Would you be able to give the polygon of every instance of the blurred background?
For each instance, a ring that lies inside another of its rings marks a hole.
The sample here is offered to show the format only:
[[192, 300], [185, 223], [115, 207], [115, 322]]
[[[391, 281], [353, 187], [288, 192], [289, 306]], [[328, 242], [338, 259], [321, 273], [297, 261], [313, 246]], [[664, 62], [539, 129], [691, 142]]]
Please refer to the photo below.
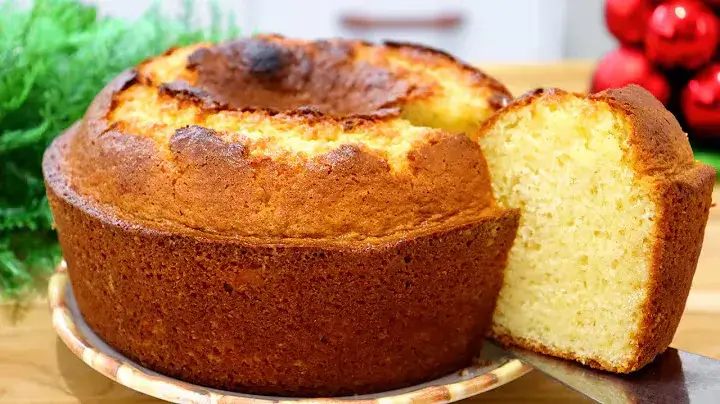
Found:
[[[614, 47], [614, 40], [605, 27], [603, 17], [603, 0], [384, 0], [218, 0], [218, 4], [226, 12], [235, 14], [235, 19], [244, 32], [271, 32], [306, 38], [337, 37], [358, 37], [370, 40], [389, 38], [422, 43], [440, 48], [471, 62], [532, 63], [570, 59], [594, 59]], [[152, 3], [144, 0], [85, 0], [86, 4], [96, 4], [103, 14], [128, 18], [139, 18]], [[179, 14], [183, 8], [183, 0], [162, 0], [162, 10], [170, 14]], [[196, 18], [206, 25], [210, 20], [207, 7], [198, 7]]]

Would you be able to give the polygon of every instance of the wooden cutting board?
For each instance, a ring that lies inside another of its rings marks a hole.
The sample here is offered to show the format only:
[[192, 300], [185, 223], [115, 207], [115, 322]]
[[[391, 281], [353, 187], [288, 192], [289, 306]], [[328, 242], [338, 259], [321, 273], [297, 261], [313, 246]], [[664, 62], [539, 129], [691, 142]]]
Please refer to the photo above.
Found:
[[[125, 404], [156, 403], [160, 401], [130, 390], [98, 374], [73, 355], [54, 334], [48, 309], [41, 299], [20, 308], [0, 304], [0, 403], [25, 404], [65, 404], [74, 403], [91, 404], [100, 403]], [[706, 231], [705, 240], [688, 304], [672, 346], [713, 357], [720, 358], [720, 258], [720, 207], [712, 210]], [[582, 92], [587, 90], [593, 63], [577, 62], [538, 66], [485, 66], [484, 70], [504, 81], [515, 95], [539, 87], [560, 87], [568, 90]], [[570, 390], [536, 372], [532, 372], [523, 378], [485, 394], [466, 400], [467, 403], [496, 402], [526, 402], [559, 404], [582, 402], [582, 398]], [[720, 203], [720, 186], [716, 186], [713, 200]]]

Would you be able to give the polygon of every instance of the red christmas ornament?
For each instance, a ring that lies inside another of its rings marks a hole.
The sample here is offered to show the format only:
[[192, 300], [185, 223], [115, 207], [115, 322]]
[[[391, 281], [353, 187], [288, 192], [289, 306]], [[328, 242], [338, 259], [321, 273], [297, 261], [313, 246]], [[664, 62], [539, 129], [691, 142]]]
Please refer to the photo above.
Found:
[[622, 47], [605, 55], [600, 61], [593, 75], [591, 92], [596, 92], [611, 88], [617, 88], [632, 84], [640, 85], [649, 91], [666, 106], [669, 99], [671, 90], [666, 78], [655, 69], [641, 51], [625, 47]]
[[654, 7], [655, 0], [606, 0], [605, 5], [605, 18], [608, 29], [622, 44], [636, 44], [642, 42], [646, 32], [649, 19]]
[[663, 67], [683, 67], [691, 69], [695, 69], [710, 61], [718, 45], [718, 23], [717, 18], [710, 9], [698, 0], [673, 0], [657, 6], [651, 16], [645, 40], [647, 58]]
[[693, 79], [689, 81], [682, 93], [681, 98], [681, 105], [689, 131], [694, 136], [712, 138], [716, 138], [720, 143], [720, 63], [714, 63], [700, 71]]

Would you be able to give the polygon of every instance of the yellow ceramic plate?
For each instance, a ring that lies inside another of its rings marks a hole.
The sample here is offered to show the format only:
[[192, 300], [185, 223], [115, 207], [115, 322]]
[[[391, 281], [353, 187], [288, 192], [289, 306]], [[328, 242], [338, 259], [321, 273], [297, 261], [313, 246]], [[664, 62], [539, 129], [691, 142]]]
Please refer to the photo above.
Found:
[[260, 396], [223, 391], [191, 384], [156, 373], [129, 360], [102, 341], [86, 324], [79, 312], [63, 262], [49, 282], [49, 301], [52, 312], [53, 325], [57, 333], [71, 351], [92, 368], [109, 378], [125, 386], [145, 394], [174, 403], [221, 404], [279, 404], [305, 402], [328, 404], [352, 402], [367, 404], [398, 404], [403, 403], [424, 404], [453, 402], [491, 390], [518, 378], [529, 372], [533, 368], [488, 347], [483, 353], [480, 361], [481, 365], [476, 365], [436, 380], [407, 388], [378, 394], [347, 397], [313, 399]]

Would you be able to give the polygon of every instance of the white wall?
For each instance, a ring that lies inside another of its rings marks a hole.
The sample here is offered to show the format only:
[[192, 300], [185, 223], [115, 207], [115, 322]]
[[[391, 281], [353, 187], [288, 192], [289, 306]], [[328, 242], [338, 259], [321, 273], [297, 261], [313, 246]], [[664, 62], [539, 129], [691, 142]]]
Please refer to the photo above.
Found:
[[617, 46], [616, 42], [607, 30], [604, 24], [604, 12], [603, 10], [604, 0], [567, 0], [566, 37], [565, 35], [564, 57], [569, 58], [595, 59]]
[[[595, 59], [617, 45], [604, 28], [602, 0], [348, 0], [220, 0], [221, 8], [234, 11], [238, 24], [245, 34], [248, 30], [273, 31], [293, 35], [306, 32], [309, 36], [324, 36], [339, 32], [332, 21], [330, 8], [339, 9], [338, 4], [346, 4], [349, 9], [361, 7], [375, 13], [392, 12], [401, 9], [416, 11], [422, 9], [465, 9], [470, 23], [457, 38], [428, 33], [419, 36], [419, 41], [444, 48], [467, 60], [520, 63], [582, 58]], [[152, 2], [144, 0], [82, 0], [99, 5], [102, 13], [129, 18], [139, 17]], [[198, 0], [198, 19], [205, 24], [209, 21], [208, 5], [211, 1]], [[183, 0], [161, 0], [162, 8], [171, 13], [177, 13]]]

